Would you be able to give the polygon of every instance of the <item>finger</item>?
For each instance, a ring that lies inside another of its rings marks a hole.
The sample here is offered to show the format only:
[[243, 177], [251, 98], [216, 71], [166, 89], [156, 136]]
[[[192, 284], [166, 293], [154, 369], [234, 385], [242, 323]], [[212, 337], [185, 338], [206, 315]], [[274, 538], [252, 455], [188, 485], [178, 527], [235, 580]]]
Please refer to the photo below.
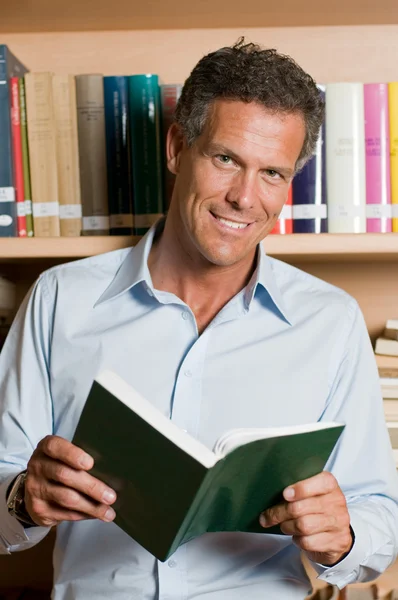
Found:
[[35, 501], [34, 508], [30, 507], [29, 513], [32, 519], [37, 525], [47, 527], [52, 527], [57, 525], [63, 521], [78, 521], [90, 519], [88, 515], [74, 511], [66, 510], [56, 505], [42, 501]]
[[116, 499], [116, 494], [114, 490], [110, 488], [103, 482], [83, 470], [76, 470], [61, 462], [51, 459], [42, 459], [42, 474], [48, 479], [64, 485], [65, 486], [76, 490], [96, 501], [101, 503], [110, 504], [114, 503]]
[[81, 469], [88, 470], [92, 468], [94, 464], [93, 458], [83, 450], [62, 437], [56, 436], [47, 436], [38, 444], [38, 449], [51, 458], [61, 461], [75, 469]]
[[[348, 552], [352, 546], [353, 542], [349, 528], [344, 534], [339, 533], [339, 535], [329, 532], [320, 533], [308, 536], [293, 536], [292, 539], [296, 546], [309, 553], [316, 553], [329, 554], [331, 557], [330, 562], [334, 562], [332, 556]], [[325, 562], [329, 562], [329, 559], [324, 558]]]
[[82, 494], [75, 490], [58, 484], [51, 484], [47, 486], [46, 493], [46, 500], [64, 510], [70, 511], [83, 514], [92, 518], [96, 518], [108, 522], [113, 521], [116, 515], [114, 509], [105, 504], [98, 503], [91, 500]]
[[[304, 500], [296, 501], [288, 503], [286, 502], [271, 508], [263, 512], [265, 523], [263, 526], [268, 527], [287, 521], [303, 517], [306, 515], [315, 514], [320, 514], [324, 513], [327, 507], [327, 504], [324, 500], [325, 496], [317, 496], [312, 498], [308, 498]], [[283, 510], [279, 507], [283, 505]]]
[[299, 482], [286, 488], [283, 492], [284, 499], [289, 502], [300, 500], [311, 497], [324, 495], [332, 492], [339, 488], [338, 484], [335, 478], [331, 473], [325, 471], [315, 476]]
[[289, 504], [285, 502], [278, 504], [273, 506], [268, 509], [261, 514], [259, 520], [261, 526], [265, 528], [277, 525], [292, 518], [289, 512]]
[[302, 517], [285, 521], [280, 526], [282, 532], [288, 535], [297, 536], [312, 536], [321, 533], [331, 532], [336, 529], [337, 521], [336, 517], [334, 515], [326, 514], [309, 514]]

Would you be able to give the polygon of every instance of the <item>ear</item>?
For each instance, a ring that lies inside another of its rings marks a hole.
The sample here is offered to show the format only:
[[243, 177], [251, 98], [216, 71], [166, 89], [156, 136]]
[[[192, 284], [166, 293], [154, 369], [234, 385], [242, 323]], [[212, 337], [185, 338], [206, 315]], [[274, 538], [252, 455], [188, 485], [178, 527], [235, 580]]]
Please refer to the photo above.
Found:
[[179, 171], [180, 163], [180, 159], [181, 153], [184, 147], [184, 137], [182, 132], [178, 124], [174, 123], [170, 127], [167, 134], [166, 143], [166, 148], [167, 166], [170, 172], [176, 175]]

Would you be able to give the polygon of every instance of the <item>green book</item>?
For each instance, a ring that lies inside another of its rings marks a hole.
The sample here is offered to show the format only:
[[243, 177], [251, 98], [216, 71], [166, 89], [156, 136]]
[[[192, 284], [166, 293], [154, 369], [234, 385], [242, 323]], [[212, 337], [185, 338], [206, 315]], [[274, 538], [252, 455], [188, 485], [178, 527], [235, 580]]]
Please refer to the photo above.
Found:
[[163, 215], [163, 172], [161, 140], [160, 101], [160, 89], [158, 76], [153, 74], [144, 74], [128, 76], [129, 90], [129, 107], [133, 194], [134, 235], [142, 235]]
[[23, 171], [24, 188], [25, 198], [25, 204], [26, 224], [27, 234], [30, 238], [34, 235], [33, 226], [32, 203], [31, 195], [30, 172], [27, 126], [26, 101], [25, 86], [24, 79], [20, 77], [19, 82], [20, 119], [22, 149]]
[[335, 423], [323, 423], [274, 429], [239, 429], [228, 432], [219, 439], [213, 451], [179, 428], [112, 371], [104, 371], [94, 381], [83, 410], [72, 442], [86, 451], [94, 458], [95, 463], [91, 473], [114, 489], [119, 494], [114, 506], [116, 513], [115, 523], [159, 560], [164, 561], [182, 544], [206, 532], [235, 531], [262, 533], [281, 533], [278, 527], [263, 529], [259, 524], [260, 512], [281, 501], [283, 490], [289, 485], [312, 476], [322, 471], [344, 427]]

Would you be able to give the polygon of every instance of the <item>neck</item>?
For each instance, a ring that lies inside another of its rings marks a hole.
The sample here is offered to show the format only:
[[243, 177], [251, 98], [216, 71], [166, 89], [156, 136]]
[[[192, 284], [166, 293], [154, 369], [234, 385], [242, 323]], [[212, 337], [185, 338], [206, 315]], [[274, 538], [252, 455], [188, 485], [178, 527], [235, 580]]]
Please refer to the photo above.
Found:
[[174, 226], [172, 219], [167, 218], [165, 223], [164, 230], [155, 237], [148, 260], [148, 265], [154, 286], [157, 289], [173, 293], [188, 305], [195, 314], [200, 331], [199, 320], [204, 327], [208, 324], [227, 302], [246, 286], [255, 268], [255, 251], [243, 261], [233, 265], [227, 266], [214, 265], [205, 259], [196, 249], [193, 244], [190, 252], [188, 243], [184, 243], [181, 234], [181, 224], [178, 228]]

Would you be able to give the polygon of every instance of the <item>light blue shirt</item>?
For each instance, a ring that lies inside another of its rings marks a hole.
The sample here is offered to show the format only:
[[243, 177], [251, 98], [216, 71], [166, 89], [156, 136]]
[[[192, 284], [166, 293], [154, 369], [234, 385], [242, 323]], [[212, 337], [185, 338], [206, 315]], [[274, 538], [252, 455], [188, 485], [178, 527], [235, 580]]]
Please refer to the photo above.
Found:
[[[134, 247], [51, 268], [42, 274], [23, 303], [0, 357], [0, 553], [26, 549], [41, 540], [48, 530], [40, 527], [25, 530], [6, 510], [5, 497], [9, 482], [24, 468], [38, 442], [49, 433], [71, 439], [94, 376], [103, 368], [110, 368], [122, 376], [177, 425], [211, 448], [222, 433], [234, 427], [283, 426], [324, 420], [341, 422], [347, 426], [326, 468], [334, 474], [346, 496], [356, 541], [349, 555], [333, 568], [314, 565], [322, 578], [338, 586], [375, 577], [393, 562], [397, 549], [398, 523], [398, 483], [384, 419], [378, 374], [363, 317], [355, 301], [344, 292], [289, 265], [268, 257], [259, 247], [257, 269], [247, 287], [231, 299], [199, 337], [192, 310], [175, 295], [154, 289], [146, 262], [154, 235], [154, 228]], [[192, 600], [284, 600], [304, 598], [311, 587], [291, 536], [235, 533], [208, 533], [180, 547], [168, 562], [160, 563], [114, 524], [90, 520], [77, 523], [63, 522], [56, 531], [54, 599], [59, 600]]]

